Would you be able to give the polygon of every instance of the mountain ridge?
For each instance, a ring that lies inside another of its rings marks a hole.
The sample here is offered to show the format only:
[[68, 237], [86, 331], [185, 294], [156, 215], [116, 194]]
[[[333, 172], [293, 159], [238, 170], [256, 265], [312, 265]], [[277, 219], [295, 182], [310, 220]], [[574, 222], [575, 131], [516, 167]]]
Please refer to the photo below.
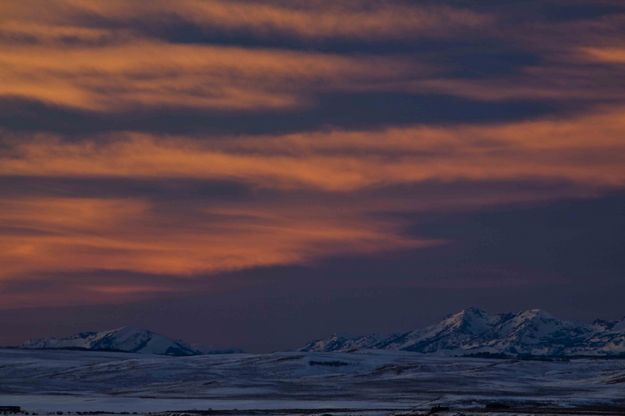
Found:
[[299, 351], [344, 352], [365, 349], [388, 350], [399, 350], [442, 355], [545, 356], [567, 357], [578, 356], [625, 356], [625, 318], [619, 321], [596, 321], [591, 324], [582, 324], [560, 319], [540, 309], [531, 309], [515, 313], [504, 313], [491, 315], [478, 308], [471, 307], [447, 316], [440, 322], [423, 328], [392, 334], [388, 336], [368, 335], [357, 337], [335, 336], [310, 342]]
[[84, 331], [68, 337], [56, 337], [32, 339], [25, 342], [20, 347], [26, 349], [48, 349], [100, 351], [109, 351], [133, 353], [178, 356], [187, 356], [207, 354], [241, 352], [234, 349], [211, 349], [207, 347], [195, 347], [180, 340], [175, 340], [149, 330], [128, 326], [102, 331]]

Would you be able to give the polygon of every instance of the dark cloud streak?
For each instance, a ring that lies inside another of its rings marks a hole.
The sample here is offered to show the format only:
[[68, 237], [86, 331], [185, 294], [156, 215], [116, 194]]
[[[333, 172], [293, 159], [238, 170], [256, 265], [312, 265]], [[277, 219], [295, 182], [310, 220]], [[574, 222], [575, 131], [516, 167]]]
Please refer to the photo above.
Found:
[[566, 112], [580, 111], [592, 104], [582, 102], [560, 105], [553, 102], [543, 102], [531, 100], [511, 100], [507, 102], [487, 102], [436, 94], [381, 93], [346, 93], [320, 94], [315, 105], [309, 108], [294, 110], [234, 112], [168, 108], [147, 110], [141, 109], [105, 114], [66, 108], [33, 101], [19, 100], [0, 100], [0, 125], [7, 131], [22, 132], [50, 132], [62, 134], [75, 139], [83, 136], [109, 132], [140, 131], [144, 132], [195, 135], [203, 137], [214, 135], [259, 134], [278, 134], [319, 129], [327, 127], [352, 128], [375, 128], [424, 122], [432, 124], [443, 124], [496, 122], [520, 120]]

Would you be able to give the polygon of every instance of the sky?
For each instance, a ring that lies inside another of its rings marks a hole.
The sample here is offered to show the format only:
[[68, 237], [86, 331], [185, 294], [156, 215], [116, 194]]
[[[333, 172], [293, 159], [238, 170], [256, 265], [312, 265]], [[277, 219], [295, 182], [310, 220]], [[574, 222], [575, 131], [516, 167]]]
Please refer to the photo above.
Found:
[[306, 0], [54, 1], [0, 1], [0, 344], [17, 344], [29, 338], [135, 325], [195, 343], [263, 351], [293, 348], [328, 334], [386, 333], [417, 328], [470, 305], [496, 312], [541, 308], [568, 320], [616, 319], [624, 316], [625, 270], [625, 3], [620, 0], [434, 1]]

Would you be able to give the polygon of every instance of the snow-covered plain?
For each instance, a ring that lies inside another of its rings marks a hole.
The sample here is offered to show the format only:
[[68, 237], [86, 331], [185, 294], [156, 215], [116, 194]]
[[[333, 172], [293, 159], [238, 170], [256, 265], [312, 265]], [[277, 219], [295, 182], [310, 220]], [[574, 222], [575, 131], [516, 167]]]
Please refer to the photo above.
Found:
[[403, 409], [428, 408], [437, 404], [462, 408], [479, 407], [492, 401], [527, 406], [539, 405], [576, 406], [593, 404], [625, 406], [625, 360], [583, 359], [567, 361], [535, 361], [446, 357], [399, 351], [362, 351], [351, 353], [292, 352], [265, 354], [204, 355], [181, 357], [105, 352], [0, 349], [0, 405], [21, 405], [25, 410], [38, 412], [63, 411], [152, 412], [169, 410], [212, 409], [385, 409], [399, 411]]

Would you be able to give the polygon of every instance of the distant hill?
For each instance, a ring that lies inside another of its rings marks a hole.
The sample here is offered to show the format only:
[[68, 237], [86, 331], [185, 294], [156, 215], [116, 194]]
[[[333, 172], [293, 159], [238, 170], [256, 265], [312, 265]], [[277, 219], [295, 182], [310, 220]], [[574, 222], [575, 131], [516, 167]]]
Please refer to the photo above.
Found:
[[98, 332], [84, 332], [65, 338], [45, 338], [29, 340], [20, 347], [28, 349], [68, 349], [98, 351], [113, 351], [178, 356], [187, 356], [214, 353], [222, 353], [241, 352], [234, 349], [225, 349], [195, 348], [182, 341], [172, 339], [148, 330], [128, 326], [116, 329]]
[[364, 349], [402, 350], [443, 355], [545, 356], [565, 357], [580, 356], [618, 356], [625, 355], [625, 319], [618, 321], [596, 321], [592, 324], [581, 324], [558, 319], [546, 312], [536, 309], [521, 312], [490, 315], [477, 308], [469, 308], [447, 317], [437, 324], [421, 329], [385, 336], [370, 335], [359, 337], [347, 337], [334, 335], [328, 338], [314, 341], [301, 348], [301, 351], [343, 352]]

